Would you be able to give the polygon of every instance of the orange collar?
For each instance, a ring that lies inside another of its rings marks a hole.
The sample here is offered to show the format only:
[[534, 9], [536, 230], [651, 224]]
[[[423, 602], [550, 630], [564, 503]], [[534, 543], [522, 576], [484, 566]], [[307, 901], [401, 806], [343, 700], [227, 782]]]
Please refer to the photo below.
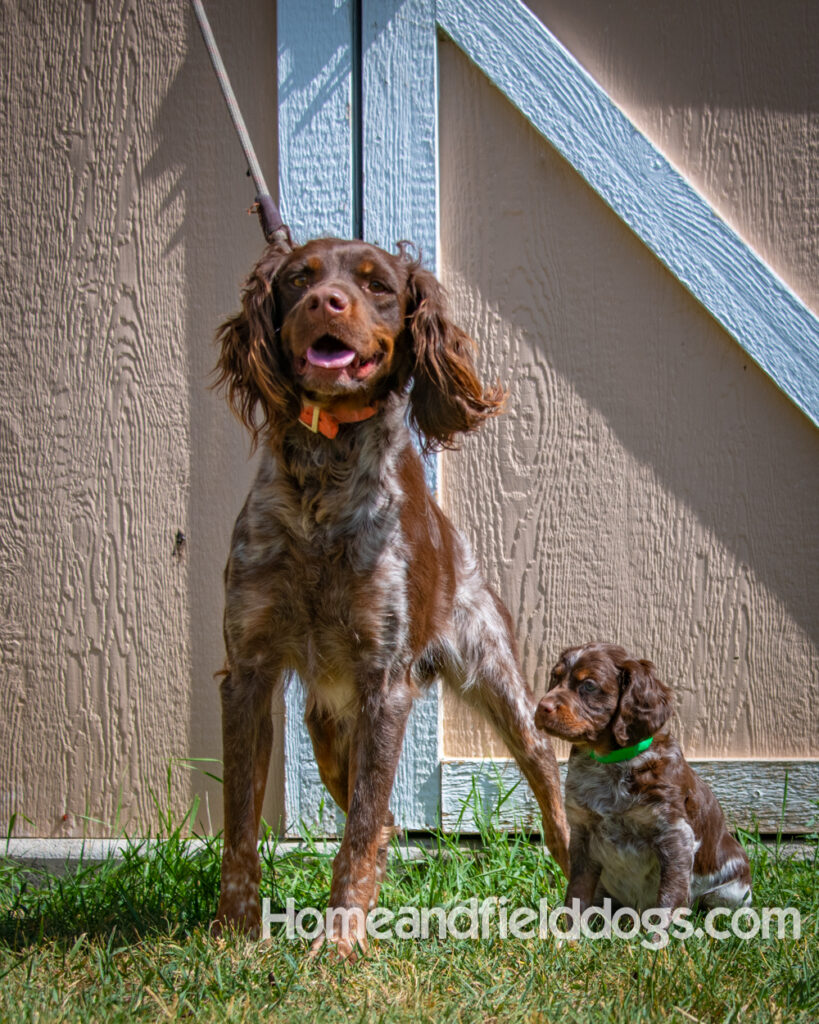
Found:
[[378, 410], [378, 403], [358, 410], [347, 412], [340, 411], [332, 414], [317, 406], [305, 405], [299, 417], [299, 421], [310, 430], [315, 433], [317, 432], [328, 438], [332, 439], [336, 437], [340, 424], [361, 422], [374, 416]]

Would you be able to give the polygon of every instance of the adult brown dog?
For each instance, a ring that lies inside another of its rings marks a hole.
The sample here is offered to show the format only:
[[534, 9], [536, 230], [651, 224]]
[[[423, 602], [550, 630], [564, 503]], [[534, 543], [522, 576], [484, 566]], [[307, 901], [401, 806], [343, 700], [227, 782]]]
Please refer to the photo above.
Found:
[[545, 841], [562, 868], [568, 870], [567, 833], [555, 758], [548, 739], [534, 728], [535, 698], [521, 675], [509, 614], [482, 578], [466, 542], [431, 499], [411, 436], [411, 425], [427, 450], [452, 445], [455, 435], [473, 430], [500, 410], [503, 394], [482, 389], [474, 369], [471, 340], [447, 318], [438, 281], [402, 250], [396, 256], [362, 243], [322, 238], [295, 249], [271, 245], [251, 274], [243, 293], [241, 311], [221, 326], [219, 378], [236, 413], [264, 448], [258, 475], [235, 526], [226, 573], [225, 636], [227, 659], [222, 691], [225, 827], [218, 923], [257, 932], [260, 924], [257, 836], [272, 739], [271, 697], [288, 672], [296, 671], [306, 689], [306, 720], [322, 780], [348, 819], [334, 867], [329, 906], [352, 911], [349, 929], [334, 925], [327, 937], [342, 957], [367, 944], [362, 920], [377, 901], [394, 821], [388, 805], [410, 705], [417, 693], [439, 677], [493, 722], [517, 760], [541, 807]]

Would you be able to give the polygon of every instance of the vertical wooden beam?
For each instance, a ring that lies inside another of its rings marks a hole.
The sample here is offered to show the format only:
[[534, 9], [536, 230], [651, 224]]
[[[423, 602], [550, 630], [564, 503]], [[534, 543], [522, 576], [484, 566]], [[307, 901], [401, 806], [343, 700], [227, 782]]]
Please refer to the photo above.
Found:
[[[354, 181], [353, 78], [354, 0], [278, 0], [279, 180], [281, 214], [298, 242], [324, 235], [353, 237], [355, 227]], [[289, 679], [285, 697], [285, 830], [288, 835], [298, 834], [301, 821], [328, 835], [342, 830], [344, 821], [321, 783], [308, 734], [303, 722], [304, 694], [297, 677]]]
[[279, 161], [280, 204], [283, 218], [299, 242], [322, 235], [352, 237], [354, 230], [353, 180], [352, 81], [353, 58], [354, 0], [279, 0], [277, 5], [278, 33]]
[[425, 265], [435, 271], [438, 255], [437, 166], [437, 63], [434, 3], [429, 0], [362, 0], [363, 103], [362, 158], [363, 174], [364, 238], [390, 251], [398, 240], [412, 241], [422, 253]]
[[[437, 62], [435, 16], [433, 0], [362, 0], [361, 48], [362, 52], [362, 104], [363, 238], [390, 251], [398, 240], [412, 241], [421, 253], [426, 266], [435, 271], [438, 260], [437, 147]], [[403, 752], [399, 763], [391, 804], [397, 822], [404, 828], [419, 829], [437, 825], [439, 817], [440, 793], [440, 684], [435, 684], [423, 699], [416, 700], [407, 727]], [[426, 462], [428, 482], [434, 493], [437, 482], [437, 459]]]
[[[362, 236], [390, 250], [398, 239], [411, 239], [423, 252], [426, 264], [434, 269], [437, 255], [436, 71], [434, 12], [431, 0], [385, 2], [345, 0], [336, 7], [324, 0], [309, 3], [279, 0], [280, 181], [282, 214], [300, 240], [327, 233], [352, 238], [357, 232], [356, 194], [360, 195]], [[440, 798], [439, 765], [439, 702], [436, 688], [413, 709], [394, 791], [393, 808], [402, 827], [419, 828], [436, 823]], [[295, 833], [301, 821], [328, 833], [341, 831], [342, 819], [321, 785], [303, 722], [303, 695], [296, 679], [287, 687], [285, 739], [285, 813], [287, 833]], [[356, 50], [360, 47], [360, 81], [356, 81]], [[431, 487], [435, 486], [434, 462], [429, 467]], [[361, 168], [362, 182], [354, 181], [355, 168]]]
[[[423, 253], [425, 265], [435, 269], [437, 253], [436, 49], [433, 5], [430, 0], [378, 1], [279, 0], [280, 194], [282, 213], [298, 241], [321, 235], [356, 236], [359, 216], [363, 237], [390, 250], [399, 239], [412, 240]], [[436, 687], [415, 704], [409, 723], [392, 802], [397, 821], [403, 828], [422, 828], [437, 824], [440, 800], [439, 698]], [[326, 835], [341, 832], [344, 821], [320, 781], [303, 719], [303, 692], [296, 678], [289, 681], [285, 701], [285, 832], [296, 835], [302, 822]], [[428, 465], [429, 484], [435, 489], [435, 461]], [[356, 48], [360, 47], [360, 81], [356, 81]], [[357, 167], [363, 180], [354, 180]]]

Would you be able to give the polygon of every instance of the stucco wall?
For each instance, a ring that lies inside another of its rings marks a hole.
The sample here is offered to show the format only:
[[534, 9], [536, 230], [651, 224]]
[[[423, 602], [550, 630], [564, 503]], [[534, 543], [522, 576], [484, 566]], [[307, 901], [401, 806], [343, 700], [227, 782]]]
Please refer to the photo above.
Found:
[[[498, 376], [511, 388], [508, 413], [443, 461], [443, 503], [467, 534], [516, 619], [526, 673], [539, 692], [561, 647], [597, 638], [614, 639], [655, 660], [678, 696], [680, 735], [695, 756], [815, 757], [819, 752], [816, 682], [819, 675], [819, 544], [816, 510], [819, 499], [819, 433], [452, 44], [441, 43], [441, 226], [444, 275], [457, 317], [479, 340], [486, 377]], [[649, 135], [816, 309], [819, 115], [809, 32], [771, 32], [771, 18], [742, 20], [741, 42], [726, 39], [735, 28], [731, 5], [713, 5], [691, 25], [679, 12], [638, 4], [617, 5], [544, 2], [536, 10]], [[489, 729], [455, 702], [445, 701], [444, 746], [448, 756], [506, 754]]]
[[[187, 2], [104, 0], [94, 5], [32, 2], [0, 5], [0, 65], [3, 69], [2, 150], [5, 213], [0, 220], [4, 286], [0, 295], [2, 374], [0, 381], [0, 651], [0, 824], [15, 815], [18, 834], [109, 834], [117, 822], [143, 828], [157, 819], [149, 789], [163, 796], [167, 767], [174, 758], [221, 755], [215, 670], [221, 666], [221, 573], [231, 526], [251, 477], [245, 437], [207, 387], [215, 325], [236, 305], [240, 280], [262, 248], [257, 222], [245, 216], [252, 187]], [[211, 5], [211, 17], [269, 180], [276, 181], [275, 5], [261, 1]], [[170, 800], [176, 814], [188, 809], [194, 789], [204, 797], [201, 820], [219, 825], [218, 789], [196, 771], [173, 768]], [[274, 816], [279, 780], [273, 779], [268, 816]], [[175, 554], [177, 532], [187, 540]]]

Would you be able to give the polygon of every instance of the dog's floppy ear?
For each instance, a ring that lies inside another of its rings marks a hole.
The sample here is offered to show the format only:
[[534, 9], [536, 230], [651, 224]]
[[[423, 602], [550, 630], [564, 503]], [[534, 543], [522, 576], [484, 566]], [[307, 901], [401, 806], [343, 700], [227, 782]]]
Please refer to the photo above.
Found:
[[474, 342], [459, 328], [449, 320], [446, 314], [443, 290], [433, 274], [413, 263], [408, 282], [409, 303], [407, 312], [414, 353], [413, 384], [410, 394], [410, 419], [419, 432], [425, 451], [452, 447], [455, 434], [472, 430], [500, 411], [506, 396], [499, 385], [485, 392], [477, 377], [473, 358]]
[[650, 661], [625, 658], [617, 665], [620, 675], [620, 699], [612, 730], [616, 742], [624, 747], [633, 745], [653, 735], [668, 719], [672, 710], [671, 690], [657, 678], [655, 667]]
[[298, 400], [290, 383], [279, 342], [273, 283], [277, 272], [292, 249], [283, 242], [276, 242], [268, 247], [246, 281], [241, 298], [241, 310], [224, 321], [217, 333], [216, 340], [220, 348], [213, 387], [225, 393], [233, 411], [251, 433], [254, 449], [262, 432], [298, 415]]

